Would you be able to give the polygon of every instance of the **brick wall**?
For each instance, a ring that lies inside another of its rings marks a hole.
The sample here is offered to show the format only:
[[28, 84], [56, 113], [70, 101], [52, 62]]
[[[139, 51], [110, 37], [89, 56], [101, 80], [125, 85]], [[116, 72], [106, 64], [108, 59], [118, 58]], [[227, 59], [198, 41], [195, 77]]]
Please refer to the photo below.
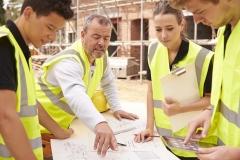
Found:
[[[119, 7], [119, 15], [120, 17], [118, 27], [119, 25], [118, 34], [118, 41], [122, 41], [127, 42], [136, 40], [140, 40], [140, 31], [141, 27], [140, 26], [141, 16], [140, 12], [141, 12], [140, 4], [136, 4], [138, 5], [131, 5], [127, 6]], [[156, 40], [154, 23], [153, 22], [152, 17], [153, 11], [156, 5], [157, 5], [157, 1], [153, 3], [144, 3], [144, 7], [143, 14], [144, 23], [147, 23], [147, 26], [145, 26], [146, 31], [148, 35], [146, 40]], [[125, 46], [121, 46], [117, 53], [118, 58], [119, 57], [136, 57], [139, 61], [140, 57], [140, 46], [123, 45]], [[210, 40], [211, 36], [211, 31], [210, 27], [205, 26], [199, 23], [198, 28], [198, 38], [202, 38], [204, 39], [209, 38]], [[192, 39], [193, 37], [193, 30], [194, 26], [193, 21], [191, 17], [187, 17], [188, 24], [189, 38]], [[79, 28], [79, 32], [80, 30], [81, 32], [83, 23], [84, 23], [85, 17], [92, 13], [97, 13], [97, 11], [93, 11], [95, 12], [85, 12], [80, 14], [79, 23], [80, 27]], [[145, 68], [146, 64], [146, 57], [147, 53], [143, 53], [143, 68]], [[143, 48], [144, 52], [147, 52], [147, 46]], [[88, 2], [92, 0], [86, 0], [83, 2]], [[117, 21], [115, 17], [113, 21]]]
[[[140, 5], [133, 5], [129, 6], [121, 7], [120, 10], [122, 14], [122, 24], [120, 28], [120, 32], [124, 32], [120, 35], [122, 41], [129, 41], [140, 40], [141, 22], [141, 10]], [[152, 14], [155, 7], [157, 3], [144, 3], [143, 16], [144, 22], [147, 22], [148, 24], [145, 29], [147, 29], [148, 35], [147, 39], [153, 39], [155, 36], [154, 26], [152, 20]], [[129, 46], [124, 46], [119, 50], [118, 55], [119, 56], [128, 56], [136, 57], [139, 61], [140, 57], [140, 46], [133, 46], [127, 45]]]
[[[120, 13], [121, 19], [119, 19], [118, 40], [119, 41], [125, 41], [140, 40], [140, 28], [141, 30], [140, 24], [141, 16], [140, 12], [141, 12], [140, 4], [136, 4], [138, 5], [135, 5], [119, 7], [119, 11]], [[145, 22], [147, 21], [148, 23], [147, 29], [148, 35], [148, 39], [154, 39], [155, 37], [155, 33], [154, 26], [152, 20], [152, 14], [155, 7], [157, 3], [156, 2], [154, 3], [144, 3], [143, 17]], [[135, 46], [125, 45], [126, 46], [121, 46], [117, 53], [118, 57], [124, 56], [128, 57], [132, 56], [137, 58], [138, 60], [140, 56], [140, 48], [139, 46]], [[79, 23], [78, 21], [79, 27], [79, 32], [81, 32], [83, 24], [85, 20], [86, 16], [87, 16], [92, 13], [97, 13], [96, 11], [94, 12], [85, 12], [80, 14]], [[86, 1], [81, 1], [81, 3], [88, 3], [89, 0], [84, 0]]]

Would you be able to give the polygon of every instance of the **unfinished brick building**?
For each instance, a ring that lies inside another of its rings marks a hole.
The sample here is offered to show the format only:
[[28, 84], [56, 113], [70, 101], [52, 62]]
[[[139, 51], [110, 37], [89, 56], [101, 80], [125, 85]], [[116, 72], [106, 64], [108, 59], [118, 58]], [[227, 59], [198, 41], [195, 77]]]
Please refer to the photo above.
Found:
[[[110, 45], [108, 49], [109, 55], [113, 57], [134, 57], [134, 59], [139, 65], [137, 69], [139, 71], [146, 70], [148, 45], [151, 41], [156, 40], [154, 24], [152, 18], [153, 11], [155, 7], [159, 2], [159, 0], [73, 0], [72, 7], [75, 13], [74, 18], [66, 24], [64, 28], [59, 35], [56, 42], [53, 44], [48, 44], [43, 47], [45, 51], [50, 52], [58, 53], [62, 49], [70, 45], [80, 37], [80, 33], [82, 30], [84, 22], [87, 16], [93, 13], [97, 13], [105, 16], [109, 18], [113, 24], [113, 28], [111, 37], [111, 41]], [[189, 39], [193, 40], [197, 43], [211, 49], [212, 47], [210, 44], [213, 35], [211, 27], [205, 26], [202, 24], [194, 24], [192, 15], [188, 12], [184, 11], [188, 25], [188, 33]], [[49, 47], [52, 47], [52, 50], [49, 50]]]
[[[146, 59], [147, 55], [148, 45], [152, 40], [156, 39], [154, 26], [152, 18], [153, 11], [155, 7], [159, 2], [159, 0], [95, 0], [82, 0], [78, 2], [75, 0], [73, 3], [74, 8], [78, 22], [76, 23], [77, 27], [76, 32], [77, 30], [76, 37], [82, 29], [83, 24], [87, 16], [92, 13], [99, 13], [111, 19], [112, 23], [114, 27], [111, 38], [111, 43], [108, 50], [110, 56], [125, 57], [135, 57], [139, 62], [141, 58], [141, 44], [143, 44], [142, 53], [142, 69], [145, 70], [146, 66]], [[189, 39], [194, 39], [194, 28], [198, 28], [195, 34], [195, 40], [200, 44], [204, 44], [205, 41], [201, 41], [200, 39], [204, 39], [204, 40], [212, 38], [212, 31], [211, 27], [205, 26], [201, 24], [195, 26], [191, 14], [186, 13], [186, 17], [188, 24], [188, 31]], [[77, 15], [77, 5], [79, 6]], [[141, 38], [141, 31], [142, 33], [142, 41]], [[206, 47], [211, 48], [211, 45]], [[143, 28], [140, 27], [143, 26]]]

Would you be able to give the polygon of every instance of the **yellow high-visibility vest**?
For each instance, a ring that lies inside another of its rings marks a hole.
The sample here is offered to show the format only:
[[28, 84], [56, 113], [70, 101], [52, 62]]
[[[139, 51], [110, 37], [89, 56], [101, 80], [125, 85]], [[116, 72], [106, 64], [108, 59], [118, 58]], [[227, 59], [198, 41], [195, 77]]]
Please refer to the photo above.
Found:
[[[42, 69], [44, 70], [44, 74], [38, 78], [36, 85], [37, 95], [38, 100], [48, 113], [63, 129], [67, 129], [70, 125], [72, 121], [75, 117], [75, 115], [67, 103], [65, 98], [60, 87], [55, 87], [51, 85], [46, 81], [46, 77], [49, 73], [48, 72], [51, 67], [55, 64], [64, 59], [72, 57], [78, 62], [82, 69], [84, 73], [83, 80], [85, 84], [87, 93], [90, 98], [91, 98], [93, 94], [99, 85], [102, 77], [107, 69], [108, 59], [108, 53], [104, 54], [102, 57], [95, 60], [96, 67], [93, 75], [90, 80], [90, 64], [87, 55], [84, 50], [81, 40], [78, 40], [72, 45], [66, 49], [54, 56], [50, 58], [43, 64]], [[48, 130], [41, 126], [41, 133], [50, 133]]]
[[[43, 155], [39, 124], [37, 106], [36, 99], [35, 86], [33, 74], [32, 70], [32, 66], [31, 57], [29, 60], [29, 68], [24, 55], [20, 47], [12, 34], [9, 30], [9, 29], [4, 26], [3, 26], [1, 27], [0, 28], [0, 38], [6, 36], [7, 36], [14, 47], [15, 49], [15, 54], [17, 74], [17, 82], [18, 84], [16, 94], [16, 111], [18, 114], [23, 125], [30, 143], [34, 153], [38, 160], [43, 160]], [[14, 159], [8, 149], [4, 142], [3, 138], [0, 134], [0, 160], [14, 160]]]
[[211, 100], [211, 104], [213, 112], [213, 122], [217, 122], [218, 137], [219, 137], [218, 141], [218, 145], [224, 145], [238, 147], [240, 146], [240, 47], [239, 43], [240, 27], [240, 21], [238, 21], [229, 38], [226, 45], [226, 49], [224, 54], [224, 32], [227, 27], [222, 27], [219, 33], [218, 37], [218, 41], [215, 52], [213, 72], [212, 95]]
[[[148, 62], [151, 73], [151, 78], [153, 94], [154, 112], [155, 122], [156, 128], [159, 134], [165, 136], [185, 137], [187, 133], [188, 127], [186, 127], [175, 133], [172, 132], [170, 121], [168, 116], [166, 116], [163, 112], [161, 104], [164, 99], [163, 93], [162, 91], [162, 87], [160, 83], [160, 78], [170, 73], [169, 65], [168, 52], [167, 48], [159, 42], [154, 42], [150, 44], [149, 49]], [[178, 67], [182, 67], [192, 62], [195, 62], [196, 71], [199, 89], [200, 96], [203, 97], [204, 84], [208, 69], [209, 64], [214, 53], [196, 44], [189, 41], [189, 49], [187, 55], [175, 65]], [[189, 152], [176, 150], [172, 150], [175, 154], [179, 156], [190, 157], [196, 157], [195, 153]], [[216, 143], [217, 137], [209, 137], [203, 141], [210, 143]]]

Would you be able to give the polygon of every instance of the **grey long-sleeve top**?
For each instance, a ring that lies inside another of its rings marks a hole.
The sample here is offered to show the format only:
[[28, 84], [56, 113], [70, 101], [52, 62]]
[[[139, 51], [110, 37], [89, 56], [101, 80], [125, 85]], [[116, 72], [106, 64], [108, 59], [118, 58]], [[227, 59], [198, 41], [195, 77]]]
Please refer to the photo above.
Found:
[[[97, 110], [93, 104], [90, 98], [87, 94], [86, 88], [83, 80], [84, 74], [78, 62], [73, 58], [67, 58], [62, 60], [56, 64], [50, 69], [48, 74], [45, 80], [51, 85], [57, 87], [61, 87], [64, 96], [68, 104], [77, 117], [93, 132], [95, 127], [98, 123], [106, 121], [102, 115]], [[114, 81], [114, 76], [111, 70], [108, 66], [106, 71], [101, 80], [100, 85], [106, 97], [112, 111], [113, 112], [120, 110], [122, 110], [120, 103], [118, 99], [117, 90]], [[91, 66], [91, 73], [88, 74], [93, 73], [96, 66]]]

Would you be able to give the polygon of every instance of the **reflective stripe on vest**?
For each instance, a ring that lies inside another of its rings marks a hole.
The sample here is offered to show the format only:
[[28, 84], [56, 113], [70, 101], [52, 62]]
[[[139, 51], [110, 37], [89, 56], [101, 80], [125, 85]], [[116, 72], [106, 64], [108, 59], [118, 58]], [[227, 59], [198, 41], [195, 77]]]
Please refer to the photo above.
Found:
[[[6, 158], [11, 158], [12, 156], [8, 149], [5, 145], [1, 144], [0, 145], [0, 156]], [[42, 141], [40, 136], [39, 138], [37, 138], [33, 140], [29, 140], [30, 144], [32, 148], [32, 149], [36, 149], [42, 147]]]
[[[226, 43], [224, 34], [226, 30], [226, 26], [220, 28], [218, 35], [218, 42], [215, 50], [216, 54], [214, 58], [213, 74], [212, 87], [211, 102], [212, 112], [213, 110], [212, 121], [217, 122], [217, 126], [218, 136], [221, 141], [220, 143], [233, 147], [240, 147], [240, 82], [240, 60], [239, 62], [240, 56], [240, 47], [239, 43], [240, 27], [240, 22], [239, 20], [231, 31], [231, 34]], [[226, 46], [224, 51], [224, 45]]]
[[48, 58], [45, 62], [46, 63], [50, 62], [55, 59], [64, 55], [71, 54], [76, 55], [79, 59], [83, 65], [82, 64], [84, 71], [84, 75], [86, 72], [85, 63], [81, 56], [80, 56], [79, 52], [75, 51], [77, 50], [71, 49], [66, 49], [68, 50], [64, 50], [52, 57]]
[[[79, 39], [69, 47], [63, 51], [55, 55], [51, 58], [45, 61], [45, 62], [42, 66], [44, 73], [38, 79], [36, 83], [37, 98], [39, 102], [52, 118], [59, 124], [62, 129], [67, 129], [70, 125], [75, 116], [74, 112], [69, 105], [67, 101], [66, 97], [64, 97], [64, 93], [62, 90], [61, 86], [53, 86], [47, 82], [47, 77], [50, 76], [55, 76], [50, 74], [49, 72], [52, 67], [59, 62], [66, 59], [72, 59], [76, 61], [76, 64], [82, 74], [79, 78], [83, 81], [84, 85], [84, 91], [90, 98], [95, 91], [99, 85], [103, 76], [103, 74], [108, 68], [108, 53], [106, 52], [102, 57], [95, 60], [95, 66], [91, 66], [89, 62], [88, 56], [84, 50], [84, 46], [82, 44], [81, 40]], [[40, 125], [41, 133], [46, 133], [50, 134], [49, 130]], [[90, 74], [92, 69], [94, 69], [93, 74]]]
[[[157, 131], [160, 135], [167, 136], [172, 136], [173, 132], [172, 134], [172, 130], [164, 128], [158, 127], [156, 124], [155, 126]], [[160, 100], [155, 100], [153, 101], [154, 107], [155, 108], [163, 109], [162, 108], [161, 103], [163, 102]]]
[[[149, 45], [149, 49], [148, 62], [151, 73], [152, 91], [153, 95], [152, 95], [154, 111], [155, 123], [156, 129], [160, 136], [161, 135], [168, 136], [172, 136], [182, 138], [187, 135], [187, 126], [178, 131], [173, 133], [169, 117], [166, 115], [164, 113], [161, 105], [164, 100], [164, 96], [162, 91], [162, 87], [159, 81], [161, 77], [171, 73], [169, 66], [168, 49], [159, 42], [157, 44], [156, 42]], [[196, 76], [197, 82], [199, 86], [198, 89], [200, 97], [204, 97], [204, 85], [208, 70], [208, 67], [213, 54], [214, 53], [190, 41], [189, 42], [188, 52], [183, 59], [179, 61], [175, 64], [179, 67], [183, 67], [190, 63], [194, 63], [196, 72], [200, 76]], [[185, 151], [170, 149], [174, 154], [183, 157], [196, 157], [195, 153]], [[211, 136], [213, 131], [211, 129], [206, 139], [200, 140], [204, 142], [216, 144], [217, 137]]]
[[[200, 85], [201, 77], [202, 70], [204, 63], [204, 61], [206, 57], [209, 53], [210, 51], [204, 48], [202, 48], [199, 52], [196, 59], [195, 64], [196, 72], [198, 83], [198, 85]], [[158, 45], [158, 42], [156, 42], [152, 44], [149, 50], [149, 56], [150, 62], [151, 62], [154, 56], [156, 49]]]
[[19, 117], [33, 117], [37, 115], [38, 114], [37, 111], [37, 105], [29, 106], [28, 105], [28, 95], [26, 94], [27, 86], [26, 80], [24, 72], [24, 70], [23, 65], [21, 60], [19, 63], [19, 64], [21, 79], [21, 89], [22, 87], [21, 92], [21, 109], [19, 113], [18, 112]]
[[62, 91], [57, 95], [56, 95], [50, 90], [49, 89], [46, 85], [44, 85], [41, 79], [41, 75], [38, 79], [38, 82], [42, 91], [46, 94], [47, 97], [49, 97], [49, 99], [54, 105], [59, 107], [59, 108], [63, 110], [69, 114], [74, 116], [75, 115], [67, 103], [60, 100], [63, 96], [64, 98]]
[[[85, 63], [81, 56], [80, 56], [79, 52], [75, 51], [77, 50], [71, 49], [66, 49], [68, 50], [64, 50], [59, 53], [55, 56], [53, 57], [49, 57], [51, 58], [47, 59], [45, 63], [51, 62], [52, 60], [64, 55], [71, 54], [73, 54], [77, 56], [81, 62], [84, 70], [84, 73], [83, 73], [85, 76], [86, 70]], [[104, 60], [103, 66], [104, 64], [103, 69], [103, 75], [107, 67], [107, 59], [106, 54], [103, 55], [104, 57], [103, 61]]]
[[196, 74], [198, 82], [198, 86], [200, 86], [201, 79], [201, 75], [204, 64], [205, 59], [209, 53], [211, 51], [204, 48], [202, 48], [199, 52], [196, 58], [195, 64]]
[[[28, 117], [33, 117], [37, 115], [37, 105], [32, 106], [28, 106], [26, 90], [27, 85], [26, 83], [26, 79], [24, 75], [24, 70], [21, 59], [19, 63], [19, 64], [21, 79], [21, 88], [22, 86], [21, 93], [21, 109], [19, 113], [18, 112], [19, 117], [25, 118]], [[6, 158], [11, 158], [12, 156], [8, 149], [6, 145], [2, 144], [0, 144], [0, 156]], [[41, 139], [39, 136], [38, 138], [29, 140], [29, 141], [31, 145], [33, 150], [42, 147]]]
[[[43, 82], [41, 78], [43, 76], [39, 76], [38, 81], [39, 84], [41, 89], [46, 95], [52, 103], [69, 114], [74, 116], [75, 115], [71, 109], [68, 105], [68, 104], [62, 101], [59, 100], [63, 97], [64, 97], [62, 91], [57, 95], [56, 95], [50, 90], [49, 89]], [[51, 57], [44, 62], [47, 63], [53, 61], [53, 60], [65, 55], [72, 54], [77, 56], [82, 64], [84, 72], [83, 74], [87, 73], [86, 72], [85, 63], [81, 56], [80, 55], [76, 50], [72, 49], [66, 49], [68, 50], [64, 50], [57, 54], [53, 57]]]
[[[220, 111], [224, 118], [228, 120], [230, 122], [234, 124], [239, 128], [240, 128], [240, 112], [239, 113], [234, 112], [234, 111], [229, 109], [221, 100], [220, 102], [219, 111]], [[219, 138], [218, 139], [217, 144], [218, 146], [222, 146], [226, 144]], [[215, 108], [215, 106], [211, 105], [212, 110], [216, 109]], [[240, 111], [240, 107], [239, 109], [239, 111]], [[238, 105], [240, 106], [240, 104]]]
[[[41, 78], [43, 77], [41, 76], [39, 76], [38, 81], [38, 83], [41, 89], [44, 93], [49, 99], [52, 103], [53, 104], [61, 109], [67, 113], [73, 116], [75, 116], [74, 112], [72, 110], [67, 103], [60, 100], [64, 96], [62, 92], [62, 91], [56, 95], [49, 89], [47, 85], [44, 84]], [[53, 57], [49, 58], [45, 63], [48, 63], [64, 55], [67, 55], [72, 54], [77, 55], [77, 56], [81, 62], [84, 69], [84, 76], [86, 73], [86, 65], [84, 61], [80, 55], [76, 50], [72, 49], [66, 49], [68, 50], [63, 50], [62, 52], [58, 54]], [[103, 63], [103, 75], [106, 70], [107, 66], [107, 56], [108, 55], [104, 54]]]
[[149, 53], [148, 56], [150, 60], [150, 62], [151, 62], [154, 56], [159, 42], [153, 42], [150, 47], [149, 49]]
[[[159, 134], [159, 135], [166, 136], [172, 136], [172, 131], [168, 129], [159, 127], [156, 125], [155, 124], [156, 129]], [[161, 134], [160, 135], [160, 133], [161, 133]]]
[[219, 137], [217, 141], [217, 146], [225, 146], [225, 145]]
[[[220, 103], [219, 110], [224, 117], [225, 118], [230, 122], [234, 124], [239, 128], [240, 128], [240, 112], [238, 113], [234, 112], [234, 111], [229, 109], [221, 100]], [[215, 108], [212, 104], [211, 107], [213, 111]], [[240, 111], [240, 108], [237, 110]], [[239, 105], [240, 107], [240, 103], [239, 101]]]
[[0, 31], [0, 34], [5, 35], [9, 34], [8, 33], [3, 31]]
[[[198, 54], [197, 55], [195, 62], [196, 73], [197, 77], [198, 85], [200, 85], [201, 79], [202, 70], [204, 65], [204, 61], [207, 56], [208, 55], [210, 51], [202, 47]], [[153, 42], [155, 43], [152, 43], [149, 49], [149, 58], [150, 64], [153, 59], [154, 55], [155, 55], [158, 44], [158, 42]], [[168, 136], [172, 136], [173, 135], [172, 130], [164, 128], [159, 127], [156, 125], [155, 125], [157, 130], [160, 135]], [[162, 101], [157, 99], [153, 99], [154, 108], [162, 109], [161, 102], [162, 104]]]
[[107, 63], [107, 54], [104, 54], [103, 62], [104, 60], [103, 65], [103, 76], [105, 72], [108, 64]]
[[[171, 135], [172, 137], [172, 131], [168, 129], [157, 127], [155, 124], [157, 132], [160, 133], [162, 134], [160, 135], [167, 136]], [[176, 135], [173, 137], [178, 138], [184, 139], [186, 138], [182, 136], [178, 136]]]
[[[31, 59], [29, 59], [29, 68], [21, 49], [15, 39], [11, 32], [4, 26], [3, 25], [0, 29], [1, 29], [0, 34], [4, 34], [0, 36], [0, 37], [5, 36], [7, 35], [10, 41], [14, 47], [15, 49], [15, 53], [17, 77], [17, 81], [18, 85], [16, 93], [16, 111], [18, 114], [27, 134], [30, 143], [35, 155], [38, 159], [38, 160], [42, 160], [43, 159], [42, 150], [42, 144], [40, 134], [38, 119], [37, 106], [35, 94], [35, 89], [33, 75], [31, 65]], [[0, 159], [13, 159], [12, 155], [5, 144], [4, 145], [3, 137], [1, 137], [0, 146]]]

